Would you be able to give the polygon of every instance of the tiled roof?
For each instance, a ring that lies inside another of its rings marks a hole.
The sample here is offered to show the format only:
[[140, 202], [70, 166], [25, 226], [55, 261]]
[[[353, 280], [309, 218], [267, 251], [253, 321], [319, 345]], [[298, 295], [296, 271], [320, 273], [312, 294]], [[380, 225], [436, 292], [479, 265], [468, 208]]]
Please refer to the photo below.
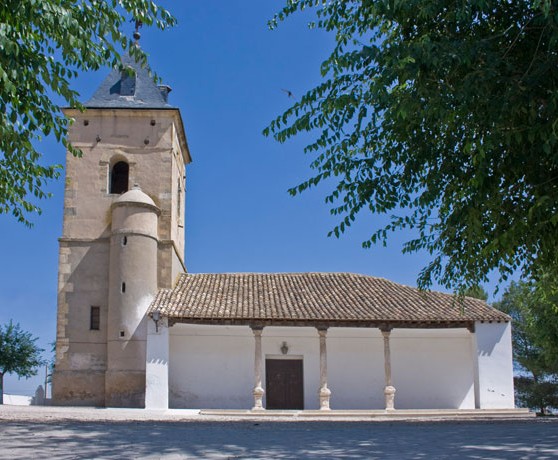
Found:
[[467, 297], [459, 299], [452, 295], [435, 292], [425, 292], [380, 278], [348, 273], [285, 273], [273, 274], [236, 273], [232, 274], [182, 274], [174, 289], [161, 289], [150, 307], [149, 313], [158, 310], [173, 322], [194, 322], [224, 324], [324, 324], [341, 323], [345, 325], [397, 325], [401, 327], [460, 327], [472, 324], [476, 321], [510, 321], [509, 317], [480, 300]]
[[131, 75], [116, 68], [112, 70], [91, 98], [91, 99], [84, 104], [86, 108], [139, 108], [154, 109], [173, 108], [166, 100], [164, 94], [167, 87], [158, 87], [148, 67], [143, 67], [131, 57], [127, 54], [122, 56], [122, 63], [123, 67], [131, 67], [135, 73]]

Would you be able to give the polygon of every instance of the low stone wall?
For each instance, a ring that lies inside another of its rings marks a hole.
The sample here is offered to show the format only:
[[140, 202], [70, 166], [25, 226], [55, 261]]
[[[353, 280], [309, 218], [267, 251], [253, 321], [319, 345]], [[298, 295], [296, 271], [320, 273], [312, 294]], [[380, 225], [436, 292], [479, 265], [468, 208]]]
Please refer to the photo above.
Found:
[[37, 405], [41, 406], [46, 405], [50, 405], [51, 399], [49, 398], [45, 398], [45, 393], [42, 385], [39, 385], [36, 390], [34, 396], [8, 394], [4, 393], [3, 396], [3, 401], [4, 405], [28, 406], [33, 405]]
[[3, 396], [3, 400], [5, 405], [11, 405], [26, 406], [31, 405], [31, 404], [33, 397], [29, 396], [17, 395], [4, 394]]

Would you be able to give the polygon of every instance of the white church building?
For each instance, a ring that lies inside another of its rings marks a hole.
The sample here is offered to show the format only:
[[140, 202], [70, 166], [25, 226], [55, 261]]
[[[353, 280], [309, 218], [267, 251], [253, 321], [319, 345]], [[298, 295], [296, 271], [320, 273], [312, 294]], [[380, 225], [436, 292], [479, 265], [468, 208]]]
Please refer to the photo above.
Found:
[[128, 57], [123, 61], [132, 71], [113, 70], [87, 103], [85, 112], [66, 108], [65, 113], [74, 119], [68, 139], [85, 153], [81, 159], [67, 153], [63, 233], [60, 239], [59, 260], [56, 364], [53, 379], [53, 401], [60, 405], [88, 405], [120, 407], [271, 410], [416, 409], [513, 409], [514, 399], [510, 318], [479, 300], [435, 292], [424, 292], [383, 279], [350, 273], [274, 273], [189, 274], [184, 264], [184, 204], [185, 168], [191, 159], [179, 109], [168, 104], [169, 86], [157, 86], [148, 72]]

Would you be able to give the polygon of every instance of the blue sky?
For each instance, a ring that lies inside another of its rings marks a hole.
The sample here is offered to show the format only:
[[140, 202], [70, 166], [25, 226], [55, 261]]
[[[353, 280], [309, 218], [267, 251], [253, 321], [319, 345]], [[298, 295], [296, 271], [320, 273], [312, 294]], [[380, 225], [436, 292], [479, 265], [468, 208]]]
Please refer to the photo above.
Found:
[[[329, 189], [326, 185], [293, 198], [286, 191], [310, 176], [310, 158], [302, 153], [306, 138], [301, 137], [282, 145], [262, 135], [263, 128], [294, 102], [282, 89], [289, 89], [297, 98], [320, 81], [319, 64], [327, 57], [333, 38], [320, 30], [308, 30], [311, 13], [295, 15], [273, 32], [268, 29], [267, 22], [280, 7], [282, 1], [240, 0], [216, 0], [209, 2], [163, 2], [178, 19], [178, 26], [164, 32], [142, 28], [141, 46], [149, 55], [149, 63], [162, 79], [173, 88], [168, 101], [181, 109], [193, 161], [187, 169], [186, 202], [186, 264], [189, 272], [303, 272], [308, 271], [357, 272], [390, 279], [414, 287], [418, 273], [428, 260], [427, 254], [402, 255], [400, 249], [408, 234], [394, 234], [388, 246], [362, 250], [361, 243], [384, 221], [378, 216], [362, 215], [358, 223], [340, 239], [328, 238], [327, 233], [336, 222], [323, 200]], [[0, 265], [0, 324], [12, 319], [39, 338], [38, 343], [47, 350], [55, 339], [58, 241], [62, 226], [63, 178], [48, 187], [54, 197], [42, 203], [43, 214], [33, 219], [35, 227], [28, 229], [8, 215], [0, 215], [0, 249], [3, 261]], [[38, 378], [19, 380], [12, 376], [5, 377], [5, 393], [30, 395], [44, 378], [44, 369]], [[85, 102], [107, 74], [107, 70], [81, 75], [75, 84]], [[48, 139], [42, 146], [46, 162], [64, 163], [65, 152], [62, 146]]]

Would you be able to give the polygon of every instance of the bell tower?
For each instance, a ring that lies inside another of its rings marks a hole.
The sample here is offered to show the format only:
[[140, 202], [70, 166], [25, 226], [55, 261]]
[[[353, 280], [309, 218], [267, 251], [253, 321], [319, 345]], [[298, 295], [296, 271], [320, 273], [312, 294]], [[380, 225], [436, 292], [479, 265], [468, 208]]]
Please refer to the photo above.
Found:
[[56, 364], [53, 379], [53, 399], [55, 404], [142, 407], [144, 403], [145, 377], [146, 310], [157, 289], [172, 287], [178, 275], [186, 270], [184, 258], [184, 207], [185, 167], [191, 160], [180, 111], [168, 103], [170, 87], [156, 84], [149, 70], [126, 54], [120, 68], [113, 70], [85, 105], [85, 112], [70, 108], [63, 110], [74, 121], [69, 132], [69, 142], [84, 153], [80, 159], [67, 152], [63, 228], [59, 244]]

